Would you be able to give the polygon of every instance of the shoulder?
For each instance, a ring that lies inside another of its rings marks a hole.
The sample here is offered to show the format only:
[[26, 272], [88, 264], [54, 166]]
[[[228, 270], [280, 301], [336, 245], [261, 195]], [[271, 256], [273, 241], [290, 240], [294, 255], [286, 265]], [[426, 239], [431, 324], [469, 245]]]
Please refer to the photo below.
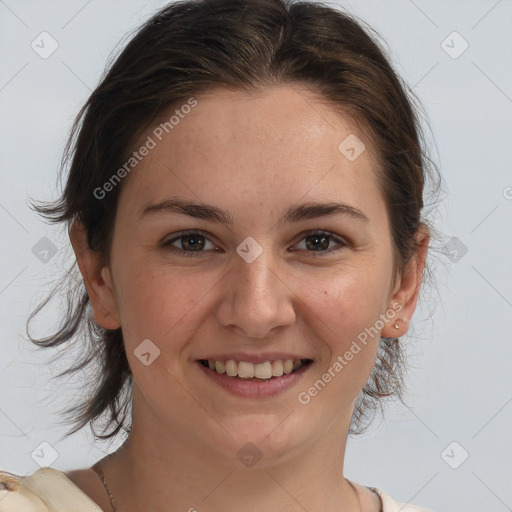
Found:
[[70, 510], [77, 512], [101, 512], [100, 508], [91, 500], [61, 471], [48, 467], [44, 467], [29, 475], [20, 475], [8, 472], [0, 469], [0, 512], [62, 512]]
[[410, 504], [406, 504], [399, 502], [395, 500], [382, 490], [377, 488], [371, 487], [370, 489], [379, 495], [382, 503], [382, 512], [434, 512], [429, 509]]
[[38, 493], [27, 484], [26, 477], [0, 470], [0, 512], [49, 512], [50, 510]]

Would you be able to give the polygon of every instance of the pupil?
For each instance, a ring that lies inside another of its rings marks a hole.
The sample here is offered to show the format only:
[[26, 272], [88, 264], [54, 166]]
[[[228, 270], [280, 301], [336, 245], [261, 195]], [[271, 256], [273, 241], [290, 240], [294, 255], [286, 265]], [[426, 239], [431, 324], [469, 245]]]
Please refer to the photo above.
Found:
[[194, 243], [192, 243], [192, 247], [190, 247], [190, 241], [189, 243], [185, 242], [187, 239], [191, 239], [197, 241], [200, 237], [201, 239], [202, 235], [188, 235], [183, 237], [184, 243], [181, 244], [184, 249], [188, 248], [186, 247], [188, 244], [189, 248], [195, 249], [199, 248], [200, 249], [204, 247], [204, 241], [202, 241], [198, 242], [199, 247], [194, 247]]
[[329, 243], [329, 237], [324, 235], [311, 235], [307, 237], [308, 240], [313, 239], [315, 240], [315, 243], [319, 241], [322, 241], [321, 246], [317, 245], [312, 245], [308, 243], [307, 244], [308, 248], [318, 249], [318, 248], [322, 249], [326, 249], [328, 247]]

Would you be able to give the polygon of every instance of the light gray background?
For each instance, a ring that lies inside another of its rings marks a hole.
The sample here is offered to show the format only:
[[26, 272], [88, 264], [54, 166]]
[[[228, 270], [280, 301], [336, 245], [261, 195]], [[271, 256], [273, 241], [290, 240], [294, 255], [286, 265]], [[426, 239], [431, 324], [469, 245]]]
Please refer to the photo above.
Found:
[[[441, 168], [447, 194], [434, 219], [445, 238], [433, 262], [439, 287], [428, 292], [415, 316], [408, 346], [410, 364], [407, 406], [392, 405], [383, 421], [376, 421], [364, 436], [349, 441], [346, 462], [347, 478], [383, 489], [400, 501], [409, 501], [441, 511], [512, 511], [512, 408], [510, 320], [512, 316], [512, 221], [512, 58], [512, 0], [449, 1], [407, 0], [365, 0], [338, 3], [373, 26], [388, 44], [395, 67], [424, 103], [435, 140], [432, 155]], [[65, 141], [74, 117], [98, 81], [110, 53], [123, 36], [165, 3], [160, 1], [75, 0], [57, 1], [0, 0], [0, 167], [1, 171], [0, 206], [1, 237], [0, 306], [2, 333], [0, 360], [0, 468], [23, 475], [36, 471], [41, 463], [63, 470], [88, 466], [119, 444], [93, 444], [88, 429], [59, 443], [65, 428], [58, 425], [57, 409], [81, 392], [77, 381], [51, 380], [51, 375], [64, 366], [66, 361], [46, 362], [50, 351], [37, 351], [23, 339], [26, 317], [71, 260], [67, 237], [62, 229], [46, 225], [27, 207], [27, 196], [48, 200], [55, 198], [56, 175]], [[44, 30], [58, 42], [58, 49], [45, 60], [30, 47]], [[31, 250], [44, 236], [51, 240], [58, 251], [46, 264]], [[35, 324], [39, 336], [59, 319], [58, 303]], [[454, 236], [457, 253], [442, 254], [442, 245]], [[455, 59], [465, 43], [454, 30], [470, 45]], [[42, 443], [50, 443], [39, 448], [39, 460], [33, 452]]]

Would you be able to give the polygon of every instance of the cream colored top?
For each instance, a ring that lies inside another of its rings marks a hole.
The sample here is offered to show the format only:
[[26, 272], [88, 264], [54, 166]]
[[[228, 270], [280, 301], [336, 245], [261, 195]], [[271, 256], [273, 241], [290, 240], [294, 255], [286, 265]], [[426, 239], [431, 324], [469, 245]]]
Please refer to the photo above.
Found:
[[[31, 475], [21, 476], [0, 470], [0, 512], [103, 512], [101, 508], [95, 503], [62, 472], [50, 467], [43, 467]], [[379, 495], [383, 504], [382, 512], [430, 512], [426, 509], [411, 505], [405, 505], [396, 501], [379, 489], [370, 488]]]

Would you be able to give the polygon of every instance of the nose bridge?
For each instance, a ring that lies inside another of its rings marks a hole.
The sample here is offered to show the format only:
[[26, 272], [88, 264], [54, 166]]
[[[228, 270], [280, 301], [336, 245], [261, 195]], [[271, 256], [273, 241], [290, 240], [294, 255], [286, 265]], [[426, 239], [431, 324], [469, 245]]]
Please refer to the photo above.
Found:
[[234, 325], [243, 330], [245, 336], [256, 338], [261, 338], [276, 327], [287, 325], [294, 321], [294, 313], [289, 290], [283, 282], [285, 277], [279, 275], [279, 267], [273, 257], [270, 249], [264, 249], [254, 261], [248, 262], [242, 257], [236, 262], [224, 297], [224, 303], [220, 310], [220, 320], [223, 326]]
[[270, 306], [270, 301], [278, 299], [275, 295], [279, 293], [279, 285], [275, 285], [277, 280], [280, 284], [275, 266], [272, 262], [272, 258], [266, 258], [262, 255], [250, 264], [245, 261], [238, 262], [237, 269], [235, 273], [238, 279], [235, 278], [236, 293], [242, 299], [247, 302], [256, 302], [263, 306], [263, 301]]

